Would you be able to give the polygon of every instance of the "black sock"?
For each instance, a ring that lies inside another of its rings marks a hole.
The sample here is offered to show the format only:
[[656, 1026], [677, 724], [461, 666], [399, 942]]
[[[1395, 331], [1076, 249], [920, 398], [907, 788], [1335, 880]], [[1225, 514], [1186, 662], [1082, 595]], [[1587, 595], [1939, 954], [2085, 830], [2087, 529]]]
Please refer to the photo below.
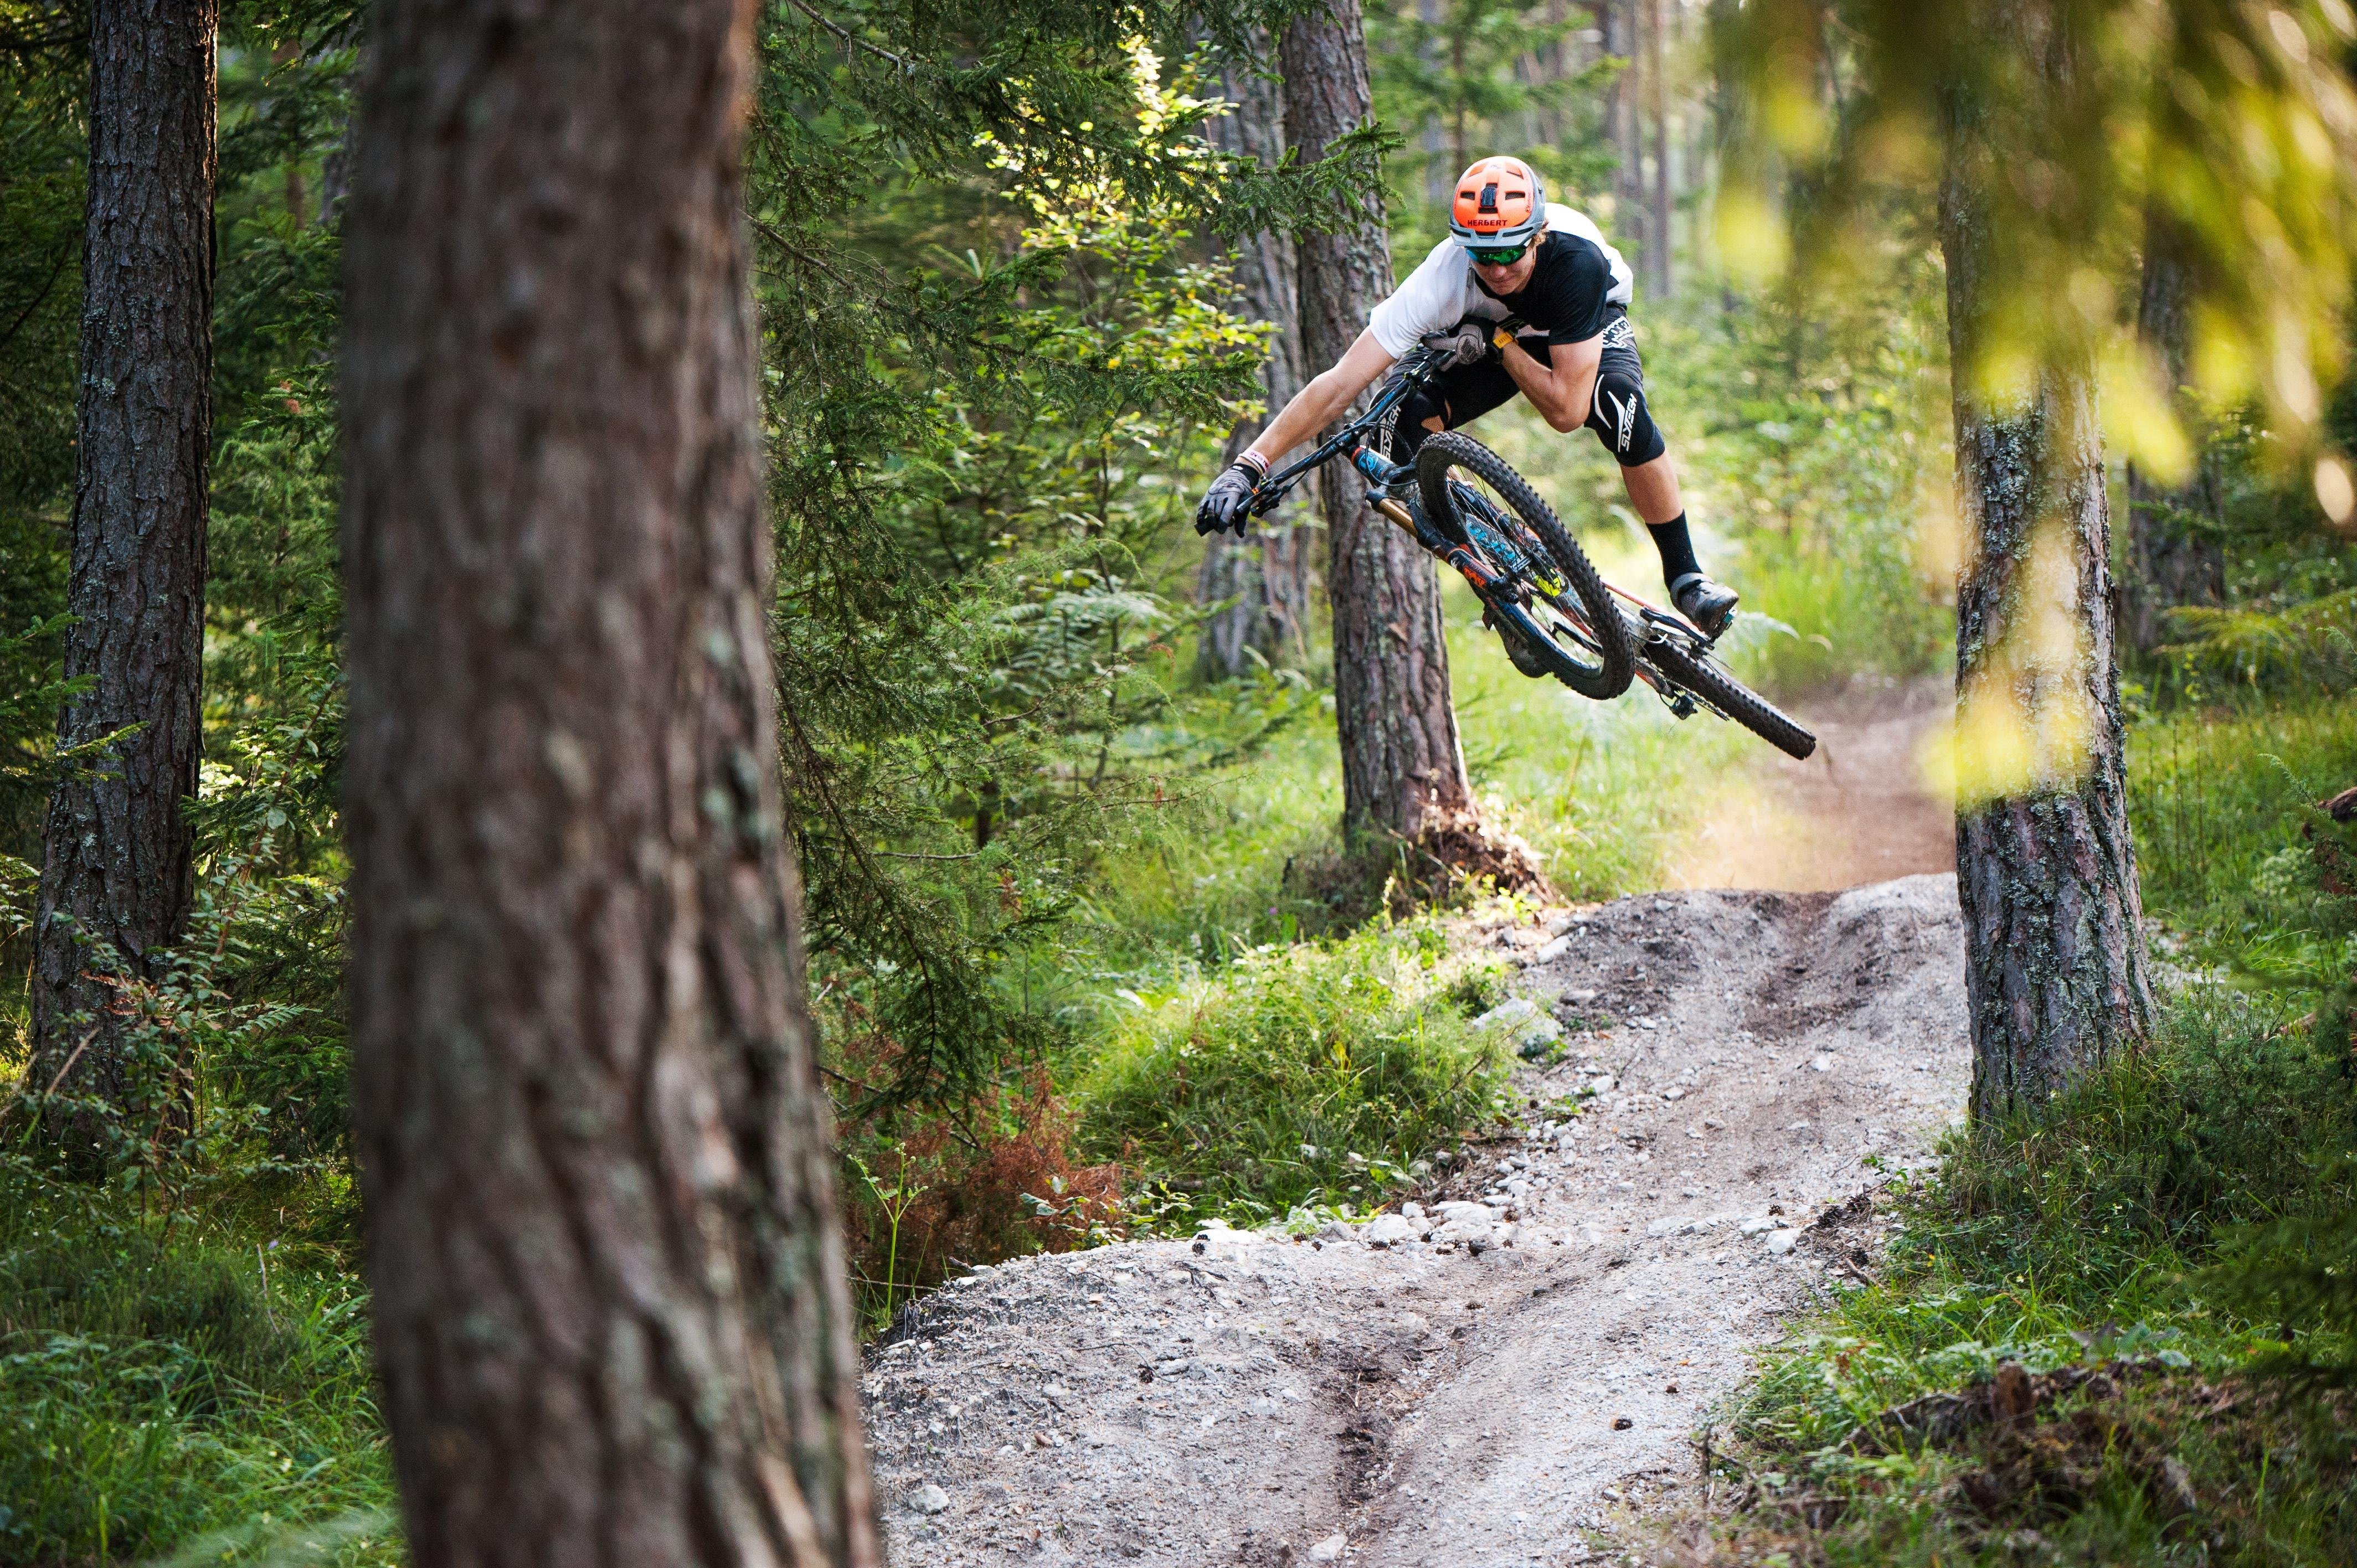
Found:
[[1647, 526], [1660, 553], [1665, 585], [1674, 585], [1678, 579], [1690, 574], [1700, 575], [1701, 570], [1694, 552], [1685, 514], [1682, 513], [1667, 522]]

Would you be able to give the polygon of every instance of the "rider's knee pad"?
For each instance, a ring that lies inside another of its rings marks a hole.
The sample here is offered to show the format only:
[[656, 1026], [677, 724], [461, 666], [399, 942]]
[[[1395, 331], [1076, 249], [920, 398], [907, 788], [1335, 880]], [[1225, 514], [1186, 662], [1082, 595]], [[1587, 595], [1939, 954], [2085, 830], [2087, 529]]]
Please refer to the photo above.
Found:
[[1651, 413], [1641, 380], [1623, 370], [1608, 368], [1598, 376], [1587, 428], [1593, 429], [1621, 467], [1637, 467], [1662, 456], [1666, 445]]

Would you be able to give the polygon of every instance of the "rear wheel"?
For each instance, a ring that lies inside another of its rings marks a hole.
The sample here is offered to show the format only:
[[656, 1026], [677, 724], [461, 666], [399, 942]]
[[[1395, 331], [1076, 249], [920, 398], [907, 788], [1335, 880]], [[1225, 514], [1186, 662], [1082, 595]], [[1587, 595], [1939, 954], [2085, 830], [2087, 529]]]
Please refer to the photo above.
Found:
[[1584, 696], [1606, 701], [1625, 692], [1634, 678], [1634, 657], [1625, 623], [1600, 575], [1547, 505], [1509, 465], [1479, 443], [1455, 432], [1428, 435], [1417, 454], [1417, 478], [1425, 513], [1437, 528], [1461, 541], [1471, 536], [1451, 483], [1469, 484], [1515, 526], [1512, 545], [1532, 555], [1533, 606], [1492, 605], [1557, 678]]
[[1780, 710], [1741, 684], [1708, 651], [1695, 652], [1666, 638], [1647, 644], [1643, 655], [1663, 676], [1690, 692], [1721, 714], [1795, 758], [1803, 760], [1814, 753], [1817, 738]]

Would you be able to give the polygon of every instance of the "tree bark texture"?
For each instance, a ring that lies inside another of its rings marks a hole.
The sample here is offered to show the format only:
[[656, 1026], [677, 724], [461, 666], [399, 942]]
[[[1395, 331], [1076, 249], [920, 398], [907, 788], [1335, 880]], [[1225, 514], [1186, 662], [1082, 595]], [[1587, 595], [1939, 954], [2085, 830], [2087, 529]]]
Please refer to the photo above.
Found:
[[[1414, 838], [1437, 818], [1462, 818], [1472, 806], [1451, 700], [1437, 580], [1430, 559], [1405, 534], [1364, 506], [1361, 488], [1338, 469], [1324, 487], [1338, 727], [1344, 783], [1346, 839], [1372, 831]], [[1305, 162], [1318, 158], [1330, 143], [1370, 118], [1371, 100], [1360, 0], [1331, 0], [1291, 22], [1281, 42], [1287, 139]], [[1369, 193], [1358, 222], [1332, 233], [1298, 236], [1299, 302], [1305, 366], [1321, 369], [1339, 360], [1365, 326], [1370, 309], [1391, 291], [1390, 263], [1380, 196]]]
[[[1206, 679], [1228, 679], [1248, 672], [1252, 650], [1269, 662], [1306, 662], [1317, 478], [1308, 485], [1261, 524], [1249, 542], [1217, 532], [1208, 537], [1198, 585], [1198, 604], [1226, 604], [1206, 621], [1199, 646], [1199, 665]], [[1297, 258], [1291, 235], [1271, 230], [1242, 238], [1230, 251], [1245, 317], [1275, 328], [1261, 374], [1267, 413], [1238, 422], [1226, 443], [1222, 463], [1232, 463], [1305, 382], [1297, 298]], [[1223, 94], [1236, 108], [1208, 124], [1207, 137], [1223, 151], [1248, 156], [1273, 166], [1284, 157], [1283, 94], [1278, 82], [1247, 69], [1231, 69], [1224, 78]]]
[[[102, 976], [107, 956], [135, 976], [182, 933], [193, 891], [193, 839], [180, 806], [197, 790], [200, 753], [202, 623], [210, 474], [214, 177], [217, 158], [216, 4], [99, 0], [91, 6], [90, 135], [69, 609], [77, 619], [65, 637], [64, 674], [93, 682], [62, 706], [59, 744], [75, 747], [117, 735], [53, 788], [48, 814], [31, 991], [33, 1056], [27, 1081], [121, 1104], [129, 1089], [114, 992]], [[54, 1126], [81, 1154], [96, 1130], [85, 1114]]]
[[2138, 653], [2150, 657], [2169, 637], [2168, 610], [2182, 606], [2217, 606], [2224, 601], [2224, 563], [2222, 539], [2215, 530], [2223, 523], [2223, 487], [2212, 454], [2201, 437], [2201, 414], [2181, 393], [2187, 371], [2189, 276], [2169, 220], [2157, 213], [2147, 220], [2139, 306], [2139, 335], [2159, 360], [2178, 403], [2179, 419], [2195, 443], [2195, 466], [2185, 484], [2169, 488], [2131, 464], [2127, 473], [2131, 531], [2121, 604], [2128, 639]]
[[[1973, 1114], [1983, 1119], [2041, 1101], [2143, 1039], [2151, 1007], [2136, 868], [2125, 801], [2125, 731], [2118, 697], [2107, 503], [2093, 367], [2084, 360], [2047, 366], [2029, 385], [2005, 392], [1976, 387], [1995, 306], [1984, 287], [1993, 235], [1986, 193], [2007, 164], [2002, 132], [1960, 94], [1948, 101], [1940, 225], [1947, 268], [1959, 502], [1969, 542], [1958, 591], [1958, 856], [1974, 1051]], [[2068, 67], [2061, 43], [2033, 32], [2012, 42], [2038, 49], [2050, 70]]]
[[1674, 207], [1672, 139], [1669, 132], [1666, 52], [1663, 11], [1665, 0], [1643, 0], [1647, 60], [1645, 77], [1649, 115], [1652, 120], [1654, 164], [1652, 173], [1652, 200], [1647, 226], [1644, 257], [1649, 285], [1655, 301], [1668, 300], [1673, 291], [1673, 229]]
[[555, 9], [518, 0], [393, 0], [379, 11], [348, 218], [348, 609], [354, 1092], [378, 1356], [413, 1559], [418, 1564], [872, 1564], [880, 1561], [857, 1405], [857, 1369], [825, 1103], [817, 1080], [778, 761], [741, 152], [750, 85], [753, 0], [598, 0]]

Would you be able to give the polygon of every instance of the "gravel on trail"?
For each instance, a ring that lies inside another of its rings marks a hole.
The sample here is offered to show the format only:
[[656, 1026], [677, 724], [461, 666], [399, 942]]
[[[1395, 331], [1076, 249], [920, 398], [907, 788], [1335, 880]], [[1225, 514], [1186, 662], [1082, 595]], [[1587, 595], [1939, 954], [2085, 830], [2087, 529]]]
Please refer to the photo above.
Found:
[[1138, 1241], [984, 1269], [911, 1308], [870, 1357], [863, 1387], [893, 1562], [903, 1565], [1329, 1563], [1450, 1568], [1555, 1568], [1605, 1553], [1650, 1497], [1695, 1472], [1700, 1423], [1747, 1376], [1750, 1354], [1834, 1278], [1870, 1272], [1876, 1219], [1867, 1195], [1894, 1170], [1923, 1163], [1937, 1132], [1961, 1115], [1969, 1068], [1955, 879], [1925, 874], [1836, 893], [1688, 891], [1652, 894], [1466, 934], [1512, 949], [1525, 964], [1512, 989], [1543, 1010], [1507, 1009], [1497, 1022], [1557, 1061], [1520, 1070], [1526, 1123], [1512, 1137], [1468, 1146], [1418, 1208], [1306, 1240], [1214, 1228], [1192, 1240]]

